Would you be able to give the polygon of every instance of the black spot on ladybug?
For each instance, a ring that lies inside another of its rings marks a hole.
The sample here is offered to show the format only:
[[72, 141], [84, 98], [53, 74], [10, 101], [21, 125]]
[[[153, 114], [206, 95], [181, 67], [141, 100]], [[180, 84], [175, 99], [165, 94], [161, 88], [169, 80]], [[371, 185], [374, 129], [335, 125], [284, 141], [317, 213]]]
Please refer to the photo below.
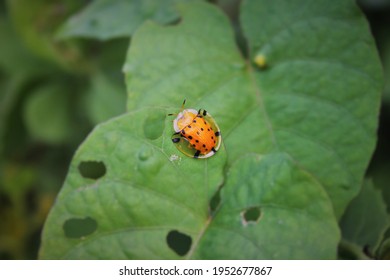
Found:
[[214, 141], [214, 145], [216, 143], [215, 139]]
[[214, 139], [213, 135], [212, 137], [211, 135], [211, 139]]
[[196, 123], [196, 120], [194, 118], [193, 122]]
[[200, 132], [198, 130], [197, 135], [200, 135]]
[[216, 137], [220, 136], [220, 131], [216, 131], [218, 132], [215, 132], [215, 136], [218, 136]]
[[208, 150], [206, 147], [205, 151], [207, 152]]
[[209, 131], [210, 131], [210, 128], [206, 129]]
[[194, 144], [191, 145], [194, 147], [196, 147], [196, 145]]
[[207, 124], [205, 120], [204, 122], [205, 126]]
[[196, 140], [196, 143], [199, 143], [199, 140]]
[[202, 145], [205, 149], [206, 145], [205, 144]]
[[204, 131], [203, 127], [202, 129], [201, 127], [201, 131]]
[[194, 138], [190, 135], [188, 137], [188, 139], [192, 140], [190, 139]]
[[188, 128], [191, 128], [190, 124], [189, 126], [188, 124]]
[[185, 130], [184, 129], [180, 132], [184, 135], [185, 134]]

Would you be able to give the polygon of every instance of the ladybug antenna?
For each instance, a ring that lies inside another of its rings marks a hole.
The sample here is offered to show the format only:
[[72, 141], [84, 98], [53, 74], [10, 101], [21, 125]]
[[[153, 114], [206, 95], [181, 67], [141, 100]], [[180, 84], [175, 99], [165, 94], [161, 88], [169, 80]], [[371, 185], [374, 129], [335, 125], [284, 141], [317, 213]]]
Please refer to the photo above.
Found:
[[185, 98], [182, 104], [181, 109], [182, 110], [183, 110], [186, 102], [186, 100]]
[[[186, 101], [186, 100], [185, 98], [182, 104], [180, 112], [181, 111], [183, 111]], [[179, 114], [175, 113], [169, 113], [168, 116], [176, 116]]]

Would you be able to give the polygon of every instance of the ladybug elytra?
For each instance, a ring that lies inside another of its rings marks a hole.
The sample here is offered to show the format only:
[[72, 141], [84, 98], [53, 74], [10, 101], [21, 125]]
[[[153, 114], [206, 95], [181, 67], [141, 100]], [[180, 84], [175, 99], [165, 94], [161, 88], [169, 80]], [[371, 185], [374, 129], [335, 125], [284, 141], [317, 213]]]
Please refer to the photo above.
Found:
[[[207, 158], [215, 154], [218, 150], [221, 144], [221, 134], [218, 126], [212, 117], [206, 110], [202, 109], [197, 110], [193, 109], [183, 109], [186, 101], [184, 99], [181, 110], [173, 122], [173, 126], [175, 132], [172, 136], [172, 141], [180, 151], [188, 156], [196, 158]], [[174, 115], [173, 113], [168, 115]]]

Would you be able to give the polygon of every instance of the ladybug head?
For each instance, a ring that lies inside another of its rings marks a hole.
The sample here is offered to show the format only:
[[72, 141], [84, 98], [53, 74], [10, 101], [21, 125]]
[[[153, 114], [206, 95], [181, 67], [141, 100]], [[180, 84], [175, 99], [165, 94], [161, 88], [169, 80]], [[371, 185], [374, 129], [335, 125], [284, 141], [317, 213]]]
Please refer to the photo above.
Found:
[[175, 132], [179, 132], [184, 128], [191, 124], [197, 115], [197, 111], [194, 109], [185, 109], [181, 111], [175, 119], [173, 123], [174, 128]]

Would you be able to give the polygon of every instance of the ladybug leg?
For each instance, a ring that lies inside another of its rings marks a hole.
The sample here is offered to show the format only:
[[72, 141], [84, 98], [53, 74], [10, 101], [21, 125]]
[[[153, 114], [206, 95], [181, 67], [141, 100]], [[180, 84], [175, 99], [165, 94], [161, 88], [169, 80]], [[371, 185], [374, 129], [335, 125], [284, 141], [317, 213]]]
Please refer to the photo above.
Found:
[[200, 152], [201, 151], [197, 150], [193, 157], [196, 158], [198, 158], [200, 154]]
[[172, 138], [172, 142], [175, 143], [181, 142], [180, 141], [180, 136], [181, 138], [180, 132], [176, 132], [178, 133], [174, 133], [172, 136], [172, 137], [176, 135], [179, 137], [176, 137]]
[[207, 111], [203, 109], [204, 110], [200, 109], [198, 111], [198, 117], [202, 117], [202, 115], [205, 116], [207, 115]]

